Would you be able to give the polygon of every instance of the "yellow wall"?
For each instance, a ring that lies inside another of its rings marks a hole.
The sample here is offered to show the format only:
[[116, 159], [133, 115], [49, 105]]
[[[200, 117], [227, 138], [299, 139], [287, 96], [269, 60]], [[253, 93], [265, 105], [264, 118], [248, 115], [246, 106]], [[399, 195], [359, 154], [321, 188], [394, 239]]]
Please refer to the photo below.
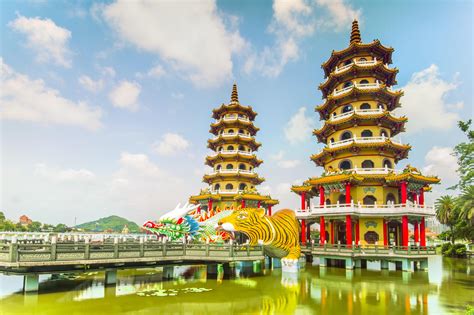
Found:
[[392, 163], [392, 168], [395, 168], [395, 162], [392, 156], [388, 157], [386, 156], [382, 156], [377, 153], [372, 154], [369, 152], [363, 154], [365, 155], [354, 155], [349, 152], [348, 154], [344, 155], [341, 154], [338, 158], [333, 160], [325, 165], [325, 171], [331, 171], [330, 167], [332, 167], [332, 171], [338, 171], [340, 163], [345, 160], [350, 160], [352, 164], [352, 168], [362, 168], [363, 161], [367, 160], [371, 160], [374, 164], [374, 168], [383, 168], [383, 164], [384, 160], [388, 160]]
[[371, 100], [366, 100], [364, 101], [354, 101], [346, 103], [336, 107], [332, 110], [330, 114], [333, 115], [333, 113], [336, 113], [336, 115], [341, 114], [343, 109], [347, 104], [351, 104], [354, 110], [355, 109], [360, 109], [360, 106], [365, 103], [367, 103], [371, 105], [371, 108], [369, 109], [377, 109], [378, 107], [379, 102]]
[[[368, 246], [371, 244], [369, 244], [365, 241], [364, 236], [368, 231], [372, 231], [378, 234], [379, 239], [377, 243], [379, 245], [383, 245], [383, 219], [381, 218], [360, 218], [359, 221], [359, 231], [360, 235], [359, 236], [360, 244], [364, 246]], [[373, 224], [369, 224], [369, 228], [366, 224], [369, 222], [369, 223], [375, 223], [376, 227], [373, 226]]]
[[330, 139], [333, 138], [335, 142], [343, 140], [341, 138], [341, 137], [344, 132], [349, 131], [352, 135], [352, 137], [356, 136], [357, 138], [361, 138], [362, 136], [362, 132], [365, 130], [369, 130], [372, 132], [372, 136], [375, 137], [381, 136], [382, 131], [385, 131], [386, 137], [389, 137], [391, 133], [389, 129], [381, 127], [375, 126], [359, 126], [355, 127], [353, 126], [351, 127], [339, 130], [327, 137], [327, 144], [331, 143], [330, 142]]
[[360, 58], [364, 58], [368, 61], [373, 60], [373, 58], [372, 56], [360, 55], [356, 56], [358, 57], [354, 57], [348, 58], [344, 60], [337, 65], [339, 68], [343, 66], [344, 66], [344, 65], [347, 60], [351, 60], [353, 63], [354, 59], [357, 60], [359, 60]]
[[376, 81], [377, 80], [373, 77], [369, 77], [365, 76], [367, 77], [360, 77], [354, 78], [350, 80], [345, 81], [336, 86], [336, 90], [337, 88], [339, 90], [344, 88], [344, 84], [349, 81], [352, 81], [354, 83], [360, 83], [360, 81], [365, 80], [370, 81], [367, 83], [375, 83]]

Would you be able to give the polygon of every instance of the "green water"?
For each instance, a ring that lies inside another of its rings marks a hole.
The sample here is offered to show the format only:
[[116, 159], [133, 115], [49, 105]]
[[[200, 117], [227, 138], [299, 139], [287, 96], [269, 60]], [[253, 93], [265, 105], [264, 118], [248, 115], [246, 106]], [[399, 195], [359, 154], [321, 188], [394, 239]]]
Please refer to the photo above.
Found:
[[165, 280], [162, 268], [152, 268], [119, 271], [116, 287], [104, 287], [104, 273], [100, 271], [62, 276], [40, 276], [40, 294], [21, 294], [22, 277], [0, 275], [1, 287], [0, 314], [177, 314], [335, 314], [463, 314], [467, 304], [474, 305], [474, 261], [449, 259], [438, 257], [429, 258], [429, 272], [403, 273], [399, 271], [386, 271], [374, 270], [378, 265], [369, 263], [368, 270], [348, 271], [336, 268], [321, 269], [317, 266], [308, 265], [296, 275], [283, 275], [280, 270], [260, 271], [254, 267], [235, 266], [230, 277], [221, 273], [207, 272], [207, 266], [180, 266], [173, 269], [173, 278]]

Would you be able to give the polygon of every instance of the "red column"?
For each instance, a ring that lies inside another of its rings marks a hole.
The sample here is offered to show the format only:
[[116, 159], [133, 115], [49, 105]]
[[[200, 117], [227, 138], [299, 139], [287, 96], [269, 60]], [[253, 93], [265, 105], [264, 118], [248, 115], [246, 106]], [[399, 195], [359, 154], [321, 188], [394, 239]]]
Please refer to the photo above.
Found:
[[352, 244], [352, 224], [351, 217], [350, 215], [346, 215], [346, 244], [350, 247]]
[[241, 208], [245, 208], [246, 204], [244, 199], [242, 199], [241, 206]]
[[301, 209], [304, 210], [306, 209], [306, 192], [302, 192], [301, 195]]
[[325, 238], [325, 220], [324, 216], [321, 216], [320, 219], [320, 243], [323, 244], [324, 244], [326, 239]]
[[425, 219], [426, 218], [422, 217], [420, 225], [420, 246], [426, 246], [426, 242], [425, 225]]
[[303, 245], [306, 244], [306, 222], [305, 220], [301, 220], [301, 242]]
[[258, 201], [257, 206], [257, 208], [260, 208], [261, 206], [261, 201]]
[[345, 200], [346, 204], [350, 204], [351, 202], [351, 186], [350, 182], [347, 182], [345, 186]]
[[419, 194], [419, 203], [420, 205], [424, 205], [424, 192], [423, 188], [421, 188]]
[[325, 194], [324, 196], [325, 191], [323, 186], [321, 186], [319, 187], [320, 199], [320, 205], [323, 206], [325, 202]]
[[419, 243], [419, 228], [418, 221], [415, 221], [414, 224], [414, 239], [415, 243]]
[[213, 200], [211, 199], [209, 199], [208, 204], [208, 211], [209, 213], [212, 209], [213, 205]]
[[272, 206], [270, 205], [268, 205], [268, 208], [267, 215], [270, 216], [272, 215]]
[[402, 215], [402, 246], [408, 246], [408, 238], [409, 240], [408, 231], [408, 218], [405, 214], [403, 217]]
[[355, 238], [355, 242], [357, 246], [359, 243], [359, 229], [360, 231], [359, 226], [359, 220], [358, 219], [356, 223]]
[[415, 192], [413, 192], [412, 195], [413, 202], [416, 203], [414, 202], [418, 203], [417, 193]]
[[384, 246], [388, 246], [388, 229], [387, 224], [388, 224], [384, 218], [383, 220], [383, 242]]
[[407, 197], [407, 183], [404, 181], [402, 181], [400, 185], [401, 193], [401, 203], [404, 204], [406, 203]]
[[202, 207], [198, 206], [197, 211], [197, 213], [201, 213], [201, 208]]
[[329, 221], [331, 222], [331, 226], [330, 241], [331, 244], [334, 244], [334, 225], [335, 225], [333, 220]]

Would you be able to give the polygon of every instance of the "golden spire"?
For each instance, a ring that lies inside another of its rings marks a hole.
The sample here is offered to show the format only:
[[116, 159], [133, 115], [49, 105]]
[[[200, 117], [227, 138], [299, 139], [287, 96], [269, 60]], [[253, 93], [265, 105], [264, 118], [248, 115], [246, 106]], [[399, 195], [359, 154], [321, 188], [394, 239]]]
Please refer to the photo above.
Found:
[[352, 23], [352, 29], [350, 39], [350, 44], [357, 43], [361, 43], [361, 37], [359, 29], [358, 22], [355, 18], [354, 21]]
[[234, 102], [237, 103], [239, 102], [238, 97], [237, 86], [235, 82], [233, 85], [233, 87], [231, 97], [231, 102], [234, 103]]

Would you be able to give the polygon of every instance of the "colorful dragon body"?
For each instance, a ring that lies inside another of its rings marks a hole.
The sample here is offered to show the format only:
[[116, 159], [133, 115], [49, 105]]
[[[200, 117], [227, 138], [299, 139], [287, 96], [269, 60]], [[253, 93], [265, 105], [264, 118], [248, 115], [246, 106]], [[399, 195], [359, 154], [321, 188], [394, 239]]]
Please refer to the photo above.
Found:
[[220, 231], [216, 230], [217, 222], [221, 219], [231, 214], [233, 210], [226, 210], [215, 212], [202, 212], [196, 211], [197, 206], [185, 204], [182, 208], [179, 203], [178, 206], [173, 210], [161, 216], [157, 222], [148, 221], [143, 224], [144, 229], [154, 234], [161, 236], [165, 236], [168, 240], [173, 241], [179, 240], [185, 238], [195, 240], [214, 242], [222, 241], [229, 238], [230, 234], [224, 231]]

